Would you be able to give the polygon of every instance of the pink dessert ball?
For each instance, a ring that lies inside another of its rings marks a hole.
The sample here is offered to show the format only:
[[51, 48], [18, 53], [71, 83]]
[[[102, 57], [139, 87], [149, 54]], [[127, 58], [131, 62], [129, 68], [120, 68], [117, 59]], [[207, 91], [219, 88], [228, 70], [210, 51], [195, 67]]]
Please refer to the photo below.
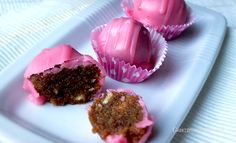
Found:
[[130, 15], [135, 19], [140, 22], [146, 25], [153, 26], [172, 25], [178, 25], [185, 24], [187, 20], [188, 14], [188, 12], [184, 0], [135, 0], [134, 4], [133, 11], [130, 11]]
[[149, 69], [153, 68], [154, 65], [152, 61], [152, 50], [150, 36], [149, 32], [146, 28], [142, 26], [142, 24], [132, 19], [128, 18], [122, 18], [116, 18], [106, 25], [107, 26], [103, 29], [98, 38], [98, 47], [101, 53], [105, 55], [110, 55], [108, 56], [119, 58], [119, 59], [131, 64], [132, 65], [136, 65], [137, 67], [141, 67], [144, 69]]

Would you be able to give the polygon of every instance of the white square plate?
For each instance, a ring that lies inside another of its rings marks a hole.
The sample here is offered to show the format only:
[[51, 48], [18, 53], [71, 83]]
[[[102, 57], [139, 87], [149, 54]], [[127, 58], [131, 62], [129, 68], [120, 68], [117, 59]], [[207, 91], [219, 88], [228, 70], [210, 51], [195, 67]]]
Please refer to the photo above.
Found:
[[[90, 103], [82, 105], [67, 105], [62, 107], [58, 107], [47, 104], [43, 106], [38, 106], [28, 101], [26, 97], [27, 93], [23, 91], [22, 86], [24, 70], [29, 62], [45, 47], [51, 47], [63, 43], [72, 44], [78, 51], [95, 56], [90, 43], [90, 32], [94, 27], [105, 23], [116, 17], [124, 16], [120, 6], [120, 1], [109, 0], [95, 5], [88, 9], [79, 17], [73, 17], [62, 27], [53, 32], [50, 36], [26, 53], [19, 59], [2, 72], [0, 74], [0, 141], [7, 142], [43, 142], [53, 142], [98, 143], [103, 142], [98, 135], [91, 133], [91, 126], [88, 119], [86, 109]], [[196, 17], [196, 23], [187, 30], [177, 39], [169, 42], [169, 48], [167, 56], [161, 68], [145, 82], [137, 84], [130, 84], [118, 82], [111, 79], [107, 78], [104, 89], [111, 88], [130, 88], [143, 97], [149, 111], [155, 118], [155, 126], [151, 137], [149, 141], [153, 143], [162, 143], [169, 142], [175, 133], [175, 131], [181, 124], [192, 106], [209, 74], [221, 47], [225, 32], [226, 24], [224, 17], [215, 12], [193, 5], [189, 5]]]

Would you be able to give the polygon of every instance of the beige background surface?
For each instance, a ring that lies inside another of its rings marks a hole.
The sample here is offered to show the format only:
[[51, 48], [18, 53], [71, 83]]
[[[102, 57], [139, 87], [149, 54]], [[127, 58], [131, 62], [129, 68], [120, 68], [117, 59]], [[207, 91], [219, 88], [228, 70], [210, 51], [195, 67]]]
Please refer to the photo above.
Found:
[[[205, 143], [203, 142], [223, 143], [236, 142], [236, 63], [236, 0], [187, 0], [187, 1], [216, 11], [222, 14], [226, 17], [228, 24], [226, 36], [220, 54], [206, 83], [193, 107], [187, 117], [184, 121], [179, 131], [172, 140], [173, 143], [180, 143], [184, 142], [189, 143]], [[97, 0], [71, 0], [58, 2], [57, 0], [1, 0], [0, 3], [0, 72], [8, 67], [7, 66], [16, 60], [39, 41], [45, 37], [73, 15], [79, 15], [79, 12], [87, 6]], [[53, 11], [50, 9], [56, 9]]]

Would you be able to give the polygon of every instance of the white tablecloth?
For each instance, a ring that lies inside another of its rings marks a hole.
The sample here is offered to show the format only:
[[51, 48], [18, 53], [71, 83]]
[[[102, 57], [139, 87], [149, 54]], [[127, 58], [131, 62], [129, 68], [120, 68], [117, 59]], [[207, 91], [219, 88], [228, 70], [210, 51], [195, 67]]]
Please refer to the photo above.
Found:
[[[178, 132], [173, 139], [172, 142], [185, 142], [189, 143], [194, 142], [198, 143], [207, 142], [221, 143], [236, 142], [236, 63], [236, 0], [186, 0], [189, 2], [197, 4], [211, 9], [217, 11], [226, 17], [228, 24], [227, 33], [220, 54], [212, 71], [196, 102], [182, 125], [183, 132]], [[1, 0], [0, 3], [0, 72], [8, 67], [7, 66], [19, 58], [23, 54], [37, 43], [62, 24], [72, 16], [75, 15], [79, 15], [79, 11], [84, 9], [97, 0], [73, 0], [67, 1], [47, 0]]]

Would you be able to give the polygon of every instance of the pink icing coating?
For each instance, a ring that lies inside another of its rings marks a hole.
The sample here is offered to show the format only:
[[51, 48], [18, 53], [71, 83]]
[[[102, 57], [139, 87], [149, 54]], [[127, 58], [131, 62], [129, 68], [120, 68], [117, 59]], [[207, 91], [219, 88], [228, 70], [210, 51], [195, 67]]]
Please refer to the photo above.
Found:
[[119, 58], [114, 57], [107, 55], [102, 54], [98, 46], [99, 36], [100, 34], [106, 26], [107, 25], [101, 25], [92, 30], [91, 35], [91, 40], [93, 48], [97, 55], [99, 61], [106, 71], [107, 75], [114, 79], [118, 81], [133, 83], [136, 83], [141, 82], [145, 80], [152, 74], [157, 70], [159, 69], [163, 62], [165, 58], [167, 53], [168, 45], [166, 41], [162, 36], [160, 33], [159, 33], [154, 29], [150, 28], [148, 29], [150, 34], [151, 43], [152, 51], [152, 63], [154, 63], [154, 67], [152, 68], [148, 67], [144, 69], [145, 68], [138, 67], [136, 66], [119, 59]]
[[103, 29], [98, 38], [98, 42], [97, 44], [99, 49], [102, 54], [107, 55], [118, 58], [133, 65], [139, 66], [145, 69], [148, 68], [148, 69], [153, 68], [154, 65], [151, 60], [152, 56], [151, 44], [150, 35], [147, 29], [142, 26], [142, 24], [132, 19], [128, 18], [122, 18], [116, 18], [114, 19]]
[[[140, 96], [139, 97], [139, 101], [141, 108], [142, 106], [143, 112], [143, 116], [144, 114], [143, 120], [135, 124], [136, 126], [136, 127], [140, 128], [144, 128], [148, 127], [148, 129], [144, 136], [140, 139], [138, 143], [145, 143], [150, 135], [154, 124], [153, 118], [149, 115], [146, 107], [144, 103], [144, 102]], [[107, 142], [105, 143], [128, 143], [126, 138], [124, 136], [120, 135], [109, 135], [110, 136], [107, 136], [105, 141]], [[107, 91], [120, 92], [125, 92], [129, 94], [130, 95], [137, 96], [132, 90], [126, 89], [118, 89], [116, 90], [110, 89]]]
[[105, 143], [128, 143], [127, 139], [123, 136], [121, 135], [109, 135], [110, 136], [107, 136], [105, 141], [107, 142]]
[[[188, 12], [184, 0], [134, 0], [133, 8], [131, 8], [125, 7], [127, 14], [132, 17], [136, 20], [146, 25], [149, 25], [154, 27], [158, 26], [167, 25], [178, 25], [185, 24], [187, 20], [188, 14]], [[129, 1], [127, 0], [122, 0], [125, 1]]]
[[87, 55], [83, 55], [78, 52], [72, 47], [68, 45], [59, 45], [58, 47], [45, 49], [38, 55], [34, 58], [27, 68], [24, 74], [24, 78], [23, 89], [24, 89], [29, 92], [29, 94], [28, 98], [34, 103], [40, 105], [44, 104], [46, 102], [46, 98], [44, 96], [40, 96], [38, 92], [35, 89], [33, 85], [28, 79], [32, 74], [36, 74], [42, 72], [47, 73], [51, 72], [55, 73], [59, 72], [62, 68], [52, 68], [56, 65], [61, 64], [63, 65], [60, 67], [73, 68], [74, 68], [80, 65], [96, 64], [100, 69], [101, 71], [101, 77], [99, 82], [100, 86], [104, 84], [105, 76], [105, 72], [103, 68], [91, 57]]

